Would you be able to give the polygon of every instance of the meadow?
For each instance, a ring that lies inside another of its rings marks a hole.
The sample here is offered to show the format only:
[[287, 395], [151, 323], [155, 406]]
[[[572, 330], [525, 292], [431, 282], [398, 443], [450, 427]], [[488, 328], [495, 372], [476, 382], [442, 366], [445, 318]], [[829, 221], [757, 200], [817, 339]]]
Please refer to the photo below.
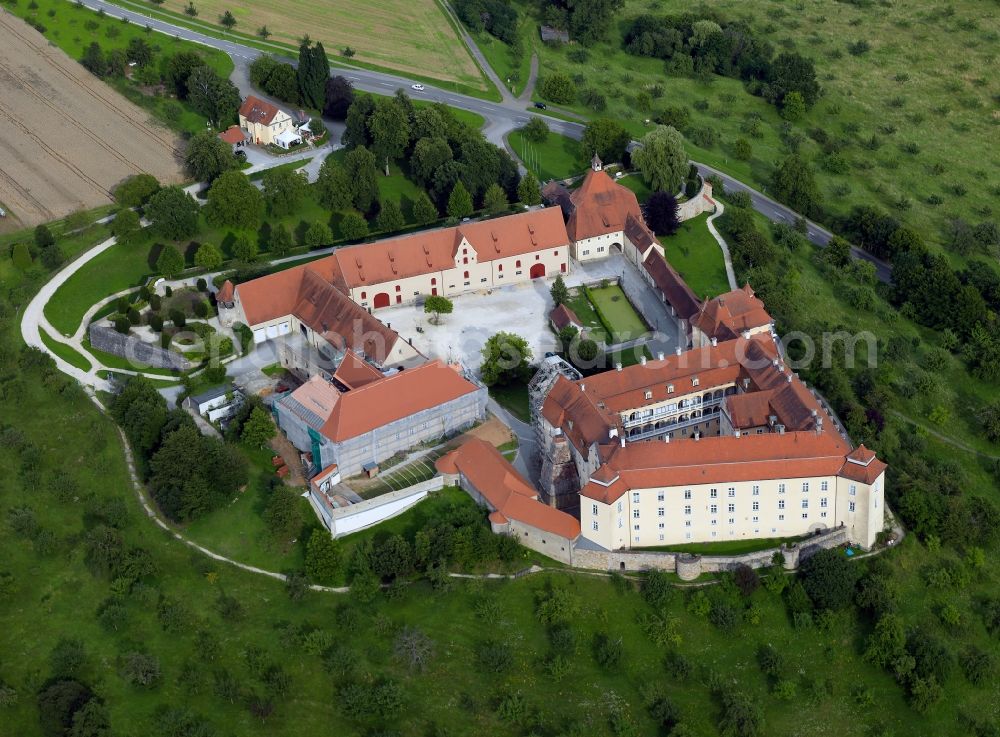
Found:
[[722, 253], [718, 243], [708, 230], [706, 223], [709, 214], [703, 214], [682, 223], [675, 235], [660, 237], [667, 260], [700, 298], [715, 296], [730, 291]]

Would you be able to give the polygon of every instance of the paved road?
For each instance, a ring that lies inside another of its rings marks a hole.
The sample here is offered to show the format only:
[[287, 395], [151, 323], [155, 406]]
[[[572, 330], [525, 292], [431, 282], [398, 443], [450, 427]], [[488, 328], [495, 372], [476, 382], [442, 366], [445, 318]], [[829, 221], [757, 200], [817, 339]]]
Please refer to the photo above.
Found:
[[[482, 115], [488, 122], [486, 129], [488, 139], [499, 144], [508, 132], [523, 125], [533, 116], [542, 117], [554, 132], [577, 139], [582, 137], [584, 124], [551, 118], [525, 109], [526, 103], [505, 94], [503, 102], [497, 103], [442, 89], [426, 83], [422, 92], [410, 91], [414, 98], [437, 101]], [[216, 38], [123, 8], [105, 0], [85, 0], [85, 5], [93, 9], [102, 8], [108, 16], [128, 18], [131, 22], [149, 26], [155, 31], [198, 43], [224, 51], [232, 57], [238, 68], [233, 77], [243, 93], [247, 92], [245, 67], [263, 52], [235, 41]], [[750, 194], [754, 207], [772, 221], [793, 223], [800, 217], [795, 211], [775, 201], [749, 186], [705, 164], [694, 162], [703, 174], [713, 174], [721, 177], [728, 191], [745, 191]], [[354, 68], [337, 70], [349, 79], [357, 89], [387, 95], [399, 88], [408, 88], [416, 81], [392, 74]], [[892, 269], [887, 264], [854, 247], [852, 254], [875, 264], [877, 276], [881, 281], [889, 281]], [[829, 231], [810, 221], [807, 234], [810, 241], [824, 247], [833, 236]]]

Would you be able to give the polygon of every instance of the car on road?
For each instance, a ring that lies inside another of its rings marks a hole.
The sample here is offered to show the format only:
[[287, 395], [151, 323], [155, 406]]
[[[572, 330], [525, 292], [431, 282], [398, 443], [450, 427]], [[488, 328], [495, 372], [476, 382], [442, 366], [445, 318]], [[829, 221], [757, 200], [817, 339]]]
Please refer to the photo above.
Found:
[[411, 84], [411, 89], [415, 90], [416, 91], [424, 91], [425, 89], [424, 85], [422, 84], [416, 83], [412, 85]]
[[535, 108], [545, 110], [543, 109], [547, 109], [547, 105], [543, 102], [535, 102], [534, 105]]

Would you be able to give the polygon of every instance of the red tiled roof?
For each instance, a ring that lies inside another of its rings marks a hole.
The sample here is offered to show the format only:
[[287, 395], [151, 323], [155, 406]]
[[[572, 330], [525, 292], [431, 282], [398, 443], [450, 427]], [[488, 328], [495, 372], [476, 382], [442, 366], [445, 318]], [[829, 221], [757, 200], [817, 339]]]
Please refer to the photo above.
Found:
[[484, 498], [493, 512], [489, 518], [501, 525], [508, 519], [523, 523], [544, 531], [572, 540], [580, 534], [580, 522], [574, 517], [537, 501], [537, 492], [500, 453], [493, 445], [479, 438], [472, 438], [436, 462], [437, 469], [443, 473], [461, 473]]
[[231, 125], [226, 131], [219, 133], [219, 138], [223, 141], [230, 144], [234, 144], [242, 142], [245, 140], [245, 135], [242, 129], [236, 125]]
[[741, 288], [718, 296], [702, 304], [702, 308], [690, 323], [707, 335], [723, 340], [738, 336], [742, 331], [767, 326], [773, 321], [767, 312], [762, 301], [756, 296], [748, 284]]
[[657, 249], [652, 249], [642, 264], [653, 282], [676, 312], [681, 319], [689, 319], [701, 309], [701, 302], [687, 284], [671, 266]]
[[646, 441], [627, 444], [614, 450], [607, 462], [621, 478], [607, 487], [590, 480], [584, 487], [580, 495], [607, 503], [613, 502], [630, 489], [636, 489], [786, 478], [799, 478], [839, 475], [850, 447], [834, 432], [787, 432], [783, 434], [707, 437], [697, 440], [685, 440], [676, 442]]
[[355, 389], [383, 378], [383, 374], [352, 351], [347, 351], [343, 359], [334, 374], [334, 379], [342, 383], [349, 389]]
[[628, 214], [642, 220], [641, 211], [635, 194], [627, 188], [617, 183], [605, 172], [591, 169], [587, 173], [582, 185], [570, 195], [573, 207], [567, 225], [567, 230], [571, 238], [576, 241], [600, 235], [624, 230]]
[[467, 380], [454, 368], [435, 359], [414, 368], [403, 370], [342, 394], [322, 428], [323, 435], [335, 442], [340, 442], [366, 433], [422, 411], [439, 406], [477, 390], [477, 386]]
[[233, 283], [227, 279], [219, 289], [216, 294], [216, 301], [228, 303], [233, 302], [235, 289]]
[[265, 125], [270, 125], [274, 118], [280, 111], [279, 107], [251, 95], [244, 100], [239, 110], [239, 115], [246, 119], [249, 123], [259, 123]]
[[848, 455], [843, 467], [840, 472], [841, 476], [868, 484], [873, 483], [886, 469], [887, 465], [876, 457], [875, 453], [862, 444]]
[[550, 312], [549, 318], [558, 331], [567, 326], [572, 325], [578, 328], [582, 327], [582, 323], [573, 311], [564, 304], [560, 304]]

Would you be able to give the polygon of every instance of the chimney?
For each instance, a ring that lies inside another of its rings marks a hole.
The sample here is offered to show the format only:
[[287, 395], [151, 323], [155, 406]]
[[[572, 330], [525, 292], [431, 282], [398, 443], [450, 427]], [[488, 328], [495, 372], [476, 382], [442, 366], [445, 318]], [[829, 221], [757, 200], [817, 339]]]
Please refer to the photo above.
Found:
[[680, 356], [682, 353], [682, 349], [679, 345], [675, 350], [675, 355]]
[[625, 447], [625, 438], [626, 437], [622, 436], [620, 438], [620, 447], [623, 448]]
[[699, 441], [701, 436], [700, 432], [696, 431], [694, 434], [693, 438], [695, 441]]
[[781, 424], [777, 424], [777, 430], [779, 435], [783, 435], [785, 432], [785, 425]]
[[747, 330], [743, 330], [741, 333], [742, 338], [745, 339], [749, 339], [750, 337], [750, 332]]
[[670, 443], [670, 435], [668, 434], [664, 436], [664, 442], [668, 444]]
[[746, 392], [749, 388], [750, 383], [750, 379], [748, 378], [744, 378], [743, 381], [743, 387]]
[[772, 360], [772, 365], [773, 367], [777, 367], [779, 364], [779, 362], [777, 358], [773, 359]]
[[816, 409], [812, 409], [811, 412], [811, 414], [814, 418], [818, 416], [818, 412]]
[[716, 337], [712, 337], [711, 339], [711, 343], [712, 347], [717, 347], [717, 344], [718, 342]]
[[623, 367], [621, 363], [619, 362], [615, 364], [616, 371], [621, 372], [623, 369]]
[[738, 429], [736, 429], [734, 434], [736, 438], [740, 438], [741, 436], [741, 431]]
[[640, 365], [641, 365], [645, 366], [647, 362], [645, 355], [643, 355], [640, 359]]
[[663, 352], [658, 352], [657, 355], [657, 360], [661, 361], [664, 360], [664, 356], [665, 357]]
[[787, 374], [789, 375], [786, 375], [786, 380], [788, 384], [792, 383], [793, 376], [791, 374]]
[[580, 386], [581, 393], [585, 391], [585, 385], [586, 384], [582, 383], [578, 386]]

